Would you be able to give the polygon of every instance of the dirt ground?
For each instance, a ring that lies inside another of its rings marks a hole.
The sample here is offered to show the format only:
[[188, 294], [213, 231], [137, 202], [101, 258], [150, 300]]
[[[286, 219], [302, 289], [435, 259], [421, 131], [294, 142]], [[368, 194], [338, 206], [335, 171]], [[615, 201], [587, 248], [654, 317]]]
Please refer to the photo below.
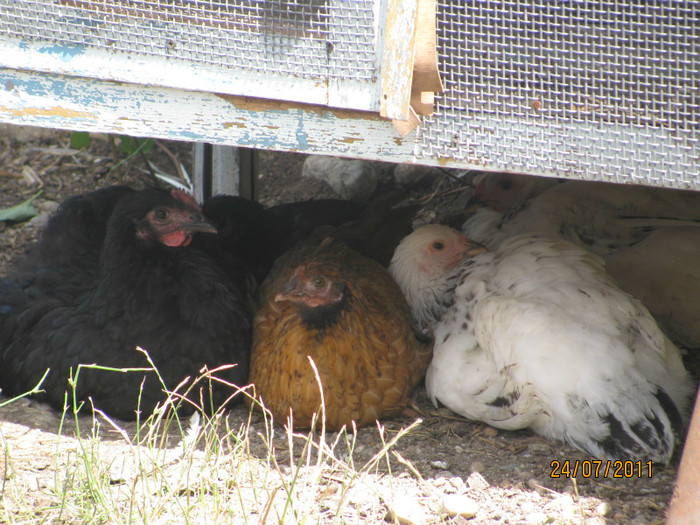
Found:
[[[421, 507], [409, 522], [439, 523], [438, 510], [447, 496], [468, 496], [478, 507], [475, 518], [458, 517], [445, 519], [449, 523], [537, 523], [640, 524], [663, 523], [675, 480], [678, 456], [670, 467], [654, 464], [650, 474], [614, 477], [612, 470], [597, 477], [579, 475], [573, 480], [553, 470], [553, 462], [584, 461], [591, 458], [563, 444], [550, 442], [528, 432], [503, 432], [453, 416], [445, 409], [436, 410], [428, 401], [422, 387], [415, 393], [416, 414], [423, 422], [398, 442], [395, 450], [418, 471], [399, 463], [392, 472], [395, 484]], [[59, 131], [0, 127], [0, 209], [18, 203], [42, 190], [35, 204], [42, 214], [32, 221], [15, 224], [0, 223], [0, 276], [7, 274], [9, 260], [35, 239], [48, 215], [66, 196], [119, 182], [139, 187], [154, 182], [140, 155], [114, 169], [115, 163], [126, 155], [115, 151], [108, 136], [92, 135], [89, 146], [79, 151], [70, 149], [70, 133]], [[36, 499], [37, 508], [51, 501], [50, 443], [58, 431], [59, 415], [50, 408], [28, 399], [0, 408], [0, 433], [11, 445], [26, 452], [27, 461], [18, 466], [27, 480], [27, 497]], [[333, 196], [328, 186], [300, 178], [304, 155], [260, 152], [259, 199], [266, 204], [312, 197]], [[191, 171], [192, 144], [160, 142], [147, 155], [163, 171], [175, 173], [174, 155]], [[456, 199], [463, 190], [448, 177], [424, 191], [427, 196], [437, 191], [424, 213], [430, 218], [445, 212], [438, 204]], [[376, 429], [360, 429], [356, 456], [368, 458], [382, 445]], [[358, 511], [357, 523], [377, 523], [385, 520], [387, 509], [379, 504]], [[412, 423], [414, 419], [406, 417], [385, 423], [390, 434]], [[246, 419], [247, 409], [233, 409], [228, 418]]]

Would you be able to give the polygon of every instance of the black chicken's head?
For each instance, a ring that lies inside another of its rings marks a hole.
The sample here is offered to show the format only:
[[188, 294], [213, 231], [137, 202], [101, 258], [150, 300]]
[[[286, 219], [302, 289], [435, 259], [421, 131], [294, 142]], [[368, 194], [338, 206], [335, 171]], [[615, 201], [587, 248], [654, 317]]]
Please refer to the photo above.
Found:
[[107, 229], [106, 247], [119, 250], [137, 240], [139, 245], [179, 247], [188, 246], [192, 239], [192, 235], [197, 232], [216, 232], [215, 228], [203, 218], [201, 208], [191, 196], [180, 190], [146, 189], [122, 197], [119, 201], [110, 217]]
[[[139, 240], [149, 243], [158, 243], [171, 247], [179, 247], [188, 246], [192, 239], [192, 235], [197, 232], [216, 233], [216, 228], [204, 219], [201, 209], [194, 199], [186, 193], [180, 190], [172, 190], [168, 192], [164, 190], [145, 190], [141, 216], [132, 218], [136, 228], [136, 236]], [[155, 192], [150, 196], [151, 191]]]

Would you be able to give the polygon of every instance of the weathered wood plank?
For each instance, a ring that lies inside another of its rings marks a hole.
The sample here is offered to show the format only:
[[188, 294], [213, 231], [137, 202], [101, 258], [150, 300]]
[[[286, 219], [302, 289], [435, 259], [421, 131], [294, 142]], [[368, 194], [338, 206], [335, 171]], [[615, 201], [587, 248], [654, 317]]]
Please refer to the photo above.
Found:
[[380, 104], [380, 115], [393, 120], [408, 121], [410, 117], [410, 95], [413, 76], [413, 69], [415, 50], [417, 0], [387, 0], [386, 20], [383, 25], [385, 31], [382, 54], [382, 70], [381, 75], [382, 97]]
[[[314, 79], [230, 69], [180, 60], [169, 60], [163, 57], [121, 53], [75, 45], [49, 45], [45, 42], [38, 43], [0, 39], [0, 63], [5, 67], [65, 75], [202, 91], [285, 100], [303, 103], [326, 105], [329, 101], [327, 82]], [[367, 83], [351, 83], [353, 96], [341, 100], [336, 97], [333, 102], [345, 108], [363, 110], [378, 110], [378, 87]]]
[[324, 154], [398, 162], [413, 162], [415, 132], [403, 138], [391, 123], [374, 113], [336, 110], [320, 106], [303, 105], [167, 88], [120, 83], [0, 68], [0, 121], [56, 128], [128, 134], [169, 139], [232, 145], [261, 149], [269, 149]]

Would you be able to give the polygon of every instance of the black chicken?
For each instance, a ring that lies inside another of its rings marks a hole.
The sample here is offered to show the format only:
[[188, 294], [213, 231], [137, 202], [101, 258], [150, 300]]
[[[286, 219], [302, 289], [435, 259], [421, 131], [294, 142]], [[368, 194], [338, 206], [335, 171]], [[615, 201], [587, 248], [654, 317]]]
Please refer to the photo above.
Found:
[[287, 203], [265, 208], [258, 203], [234, 196], [220, 195], [207, 200], [203, 206], [203, 213], [216, 227], [219, 233], [215, 235], [200, 235], [193, 242], [222, 262], [222, 266], [230, 268], [229, 257], [242, 259], [260, 284], [268, 274], [276, 259], [299, 242], [313, 237], [319, 239], [329, 235], [341, 240], [362, 254], [388, 266], [395, 247], [403, 237], [412, 231], [412, 220], [420, 206], [393, 207], [398, 199], [397, 194], [365, 203], [359, 201], [336, 199], [322, 199]]
[[217, 228], [218, 234], [197, 236], [195, 244], [222, 261], [222, 265], [228, 268], [231, 264], [230, 258], [242, 260], [254, 275], [258, 284], [262, 282], [270, 270], [276, 258], [299, 241], [305, 239], [318, 227], [327, 225], [334, 226], [356, 219], [365, 208], [365, 204], [359, 201], [332, 199], [311, 200], [282, 204], [266, 208], [259, 203], [236, 196], [219, 195], [206, 200], [203, 206], [203, 213]]
[[[206, 253], [190, 245], [195, 232], [215, 232], [214, 227], [204, 220], [199, 207], [190, 196], [178, 191], [150, 189], [136, 192], [115, 190], [113, 212], [108, 212], [109, 205], [96, 205], [98, 222], [109, 215], [103, 235], [100, 224], [93, 224], [95, 239], [85, 241], [87, 253], [82, 264], [76, 264], [73, 255], [61, 253], [61, 235], [53, 231], [54, 237], [38, 247], [64, 266], [40, 268], [40, 273], [71, 276], [73, 283], [66, 285], [49, 277], [31, 280], [23, 287], [5, 281], [0, 284], [0, 386], [9, 394], [24, 393], [36, 384], [47, 368], [52, 369], [42, 386], [44, 399], [59, 408], [63, 406], [68, 377], [82, 363], [122, 369], [150, 367], [147, 359], [137, 346], [147, 351], [166, 387], [171, 391], [187, 376], [194, 378], [203, 367], [210, 369], [226, 364], [237, 365], [217, 373], [216, 377], [240, 386], [247, 382], [251, 327], [251, 313], [245, 290], [231, 280]], [[159, 378], [151, 371], [120, 373], [84, 367], [79, 374], [76, 393], [79, 400], [92, 399], [94, 406], [122, 419], [134, 419], [137, 411], [148, 415], [166, 396]], [[218, 407], [236, 391], [231, 386], [212, 380], [210, 397], [208, 384], [203, 390], [204, 407]], [[98, 261], [91, 244], [102, 235], [104, 239]], [[200, 397], [191, 393], [188, 397], [199, 404]], [[185, 406], [182, 413], [190, 412], [193, 407]], [[88, 199], [86, 217], [91, 218]], [[66, 241], [64, 248], [76, 245]]]
[[109, 218], [117, 202], [124, 196], [137, 191], [125, 186], [111, 186], [90, 192], [73, 196], [64, 201], [49, 221], [40, 239], [23, 254], [13, 262], [13, 277], [23, 288], [38, 287], [44, 293], [58, 294], [65, 299], [70, 299], [77, 291], [89, 285], [92, 281], [94, 272], [98, 266], [100, 251], [103, 244]]

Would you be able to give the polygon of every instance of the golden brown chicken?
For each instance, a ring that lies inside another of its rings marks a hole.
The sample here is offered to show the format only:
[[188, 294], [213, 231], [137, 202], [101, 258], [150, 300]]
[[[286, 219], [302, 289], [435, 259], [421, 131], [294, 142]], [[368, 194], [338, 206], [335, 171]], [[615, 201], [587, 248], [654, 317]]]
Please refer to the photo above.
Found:
[[381, 265], [357, 253], [339, 241], [327, 238], [303, 244], [279, 259], [261, 288], [260, 304], [255, 317], [250, 382], [255, 384], [255, 391], [278, 423], [284, 423], [292, 408], [294, 428], [310, 428], [314, 412], [321, 418], [321, 393], [310, 359], [316, 366], [322, 383], [325, 406], [326, 428], [334, 430], [355, 421], [358, 427], [372, 423], [377, 419], [397, 415], [405, 408], [411, 392], [424, 376], [431, 357], [432, 346], [414, 327], [409, 308], [401, 291]]

